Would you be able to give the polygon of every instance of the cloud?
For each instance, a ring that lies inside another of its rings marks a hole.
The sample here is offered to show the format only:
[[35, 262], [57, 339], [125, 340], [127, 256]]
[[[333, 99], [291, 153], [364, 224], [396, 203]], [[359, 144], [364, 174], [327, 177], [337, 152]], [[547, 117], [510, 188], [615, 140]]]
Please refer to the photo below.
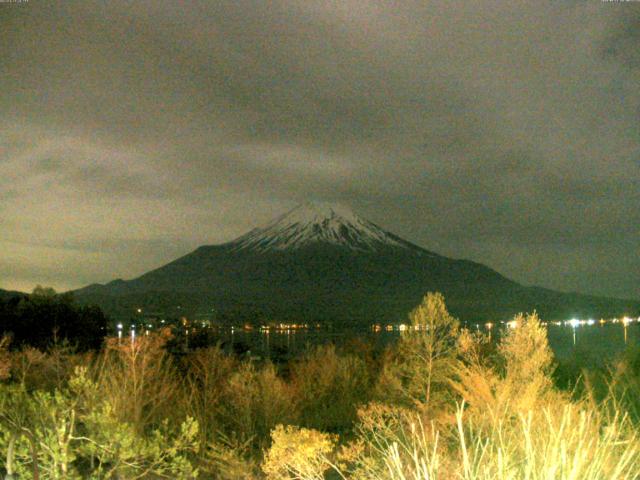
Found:
[[[93, 1], [1, 4], [0, 65], [5, 75], [0, 93], [0, 240], [15, 245], [0, 256], [5, 263], [28, 255], [35, 266], [49, 256], [65, 263], [66, 285], [139, 274], [201, 244], [226, 241], [298, 202], [309, 197], [349, 204], [377, 223], [435, 251], [488, 263], [521, 282], [640, 298], [638, 268], [628, 261], [629, 239], [639, 237], [637, 182], [640, 178], [640, 86], [637, 81], [640, 5], [596, 2], [451, 2], [366, 0], [335, 2], [274, 1], [162, 2], [154, 0], [100, 2]], [[19, 275], [4, 269], [1, 281], [7, 286], [43, 282], [36, 268]], [[78, 251], [72, 258], [35, 244]], [[138, 259], [128, 264], [113, 262], [119, 256]], [[90, 256], [101, 269], [86, 268]], [[571, 261], [558, 263], [559, 252]]]

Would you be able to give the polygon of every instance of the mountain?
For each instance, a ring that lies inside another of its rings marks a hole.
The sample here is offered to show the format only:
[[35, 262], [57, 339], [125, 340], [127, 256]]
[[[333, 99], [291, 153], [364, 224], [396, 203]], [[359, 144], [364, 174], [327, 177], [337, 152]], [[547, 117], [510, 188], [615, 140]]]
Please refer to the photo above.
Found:
[[417, 252], [423, 250], [401, 239], [370, 222], [361, 218], [348, 209], [330, 204], [307, 203], [299, 206], [279, 217], [265, 227], [254, 229], [230, 243], [234, 251], [249, 250], [261, 252], [296, 250], [313, 245], [325, 244], [339, 247], [358, 252], [377, 252], [390, 248], [413, 248]]
[[407, 314], [429, 290], [442, 292], [452, 313], [467, 321], [504, 320], [519, 312], [537, 310], [544, 318], [597, 317], [640, 312], [640, 302], [559, 292], [537, 287], [523, 286], [478, 263], [444, 257], [407, 241], [360, 217], [347, 208], [326, 204], [308, 203], [297, 207], [261, 228], [257, 228], [228, 243], [201, 247], [177, 260], [129, 281], [116, 280], [104, 285], [94, 284], [74, 292], [79, 301], [97, 304], [114, 316], [127, 316], [139, 308], [169, 316], [214, 313], [219, 320], [265, 322], [328, 322], [338, 326], [405, 321]]

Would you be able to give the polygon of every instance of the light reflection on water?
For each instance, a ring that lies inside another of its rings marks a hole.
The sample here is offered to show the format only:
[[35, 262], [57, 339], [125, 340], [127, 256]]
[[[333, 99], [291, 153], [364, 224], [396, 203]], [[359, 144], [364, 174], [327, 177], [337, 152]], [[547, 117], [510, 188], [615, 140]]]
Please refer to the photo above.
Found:
[[549, 343], [557, 358], [561, 360], [571, 357], [576, 357], [588, 363], [598, 363], [608, 359], [612, 359], [618, 354], [622, 353], [626, 348], [640, 345], [640, 325], [636, 324], [624, 325], [621, 323], [604, 325], [582, 326], [576, 328], [560, 326], [548, 326], [548, 333]]
[[[317, 329], [289, 330], [272, 330], [268, 332], [253, 330], [249, 331], [236, 329], [233, 333], [229, 331], [220, 332], [219, 339], [229, 351], [234, 347], [238, 351], [248, 350], [250, 355], [283, 360], [299, 354], [310, 346], [331, 343], [340, 346], [362, 343], [371, 345], [374, 350], [380, 350], [390, 343], [397, 341], [400, 335], [398, 330], [389, 331], [355, 330], [340, 331]], [[578, 327], [547, 325], [549, 343], [556, 357], [560, 361], [575, 358], [585, 364], [596, 364], [614, 357], [624, 351], [627, 347], [640, 345], [640, 324], [636, 323], [626, 326], [621, 323], [601, 325], [597, 323], [593, 325], [582, 325]], [[491, 331], [493, 340], [499, 337], [499, 330], [494, 327]], [[489, 330], [480, 326], [480, 330], [489, 334]]]

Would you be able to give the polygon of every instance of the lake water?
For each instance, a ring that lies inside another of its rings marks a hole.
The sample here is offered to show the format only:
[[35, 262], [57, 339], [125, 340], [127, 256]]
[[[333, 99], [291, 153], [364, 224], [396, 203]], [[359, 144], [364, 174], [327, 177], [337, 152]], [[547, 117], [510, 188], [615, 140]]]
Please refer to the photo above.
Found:
[[[319, 329], [277, 330], [261, 331], [257, 329], [251, 330], [236, 329], [219, 332], [218, 337], [226, 349], [242, 352], [249, 351], [251, 355], [278, 360], [285, 360], [300, 353], [310, 346], [329, 343], [341, 346], [362, 342], [367, 343], [380, 350], [390, 343], [397, 341], [402, 333], [397, 329], [390, 331], [384, 329], [380, 331], [366, 330], [331, 331]], [[635, 322], [625, 326], [621, 323], [613, 323], [589, 325], [581, 325], [576, 327], [551, 325], [547, 326], [549, 343], [556, 357], [559, 361], [576, 358], [585, 366], [598, 364], [623, 352], [626, 348], [640, 345], [640, 324]], [[501, 330], [493, 328], [492, 333], [495, 339]], [[485, 326], [473, 327], [488, 332]]]

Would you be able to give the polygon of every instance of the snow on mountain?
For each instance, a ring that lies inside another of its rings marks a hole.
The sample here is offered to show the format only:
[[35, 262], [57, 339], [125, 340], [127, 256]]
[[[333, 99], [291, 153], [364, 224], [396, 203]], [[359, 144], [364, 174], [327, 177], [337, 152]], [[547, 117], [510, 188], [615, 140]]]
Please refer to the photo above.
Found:
[[453, 314], [463, 320], [475, 322], [509, 318], [518, 312], [536, 310], [543, 316], [550, 318], [569, 318], [573, 315], [595, 318], [617, 316], [623, 312], [640, 311], [638, 302], [562, 293], [535, 287], [525, 287], [506, 278], [490, 268], [474, 262], [448, 258], [414, 245], [361, 218], [346, 208], [324, 204], [303, 204], [261, 228], [255, 229], [234, 241], [220, 245], [206, 245], [135, 279], [91, 286], [74, 292], [85, 305], [98, 304], [114, 317], [131, 318], [131, 312], [138, 308], [174, 316], [178, 305], [183, 313], [211, 312], [214, 307], [220, 322], [239, 323], [272, 320], [287, 323], [325, 323], [335, 325], [368, 325], [372, 323], [394, 323], [404, 321], [407, 313], [420, 302], [426, 292], [438, 291], [444, 294]]
[[362, 251], [376, 251], [385, 247], [393, 247], [407, 249], [413, 246], [374, 224], [360, 217], [347, 208], [333, 204], [309, 202], [298, 206], [274, 220], [262, 228], [256, 228], [232, 242], [231, 245], [234, 250], [242, 250], [249, 249], [263, 252], [276, 250], [295, 249], [311, 244], [322, 243], [346, 247], [353, 250]]

